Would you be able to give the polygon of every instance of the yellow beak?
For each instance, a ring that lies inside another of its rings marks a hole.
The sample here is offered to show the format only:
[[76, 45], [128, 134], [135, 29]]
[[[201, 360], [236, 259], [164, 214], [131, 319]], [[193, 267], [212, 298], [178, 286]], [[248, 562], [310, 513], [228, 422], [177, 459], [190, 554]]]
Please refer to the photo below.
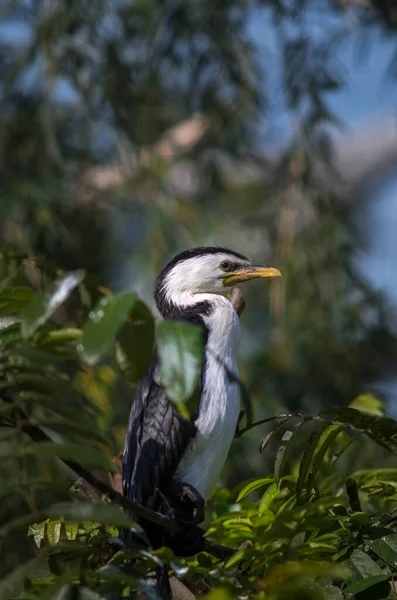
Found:
[[224, 274], [222, 277], [224, 285], [228, 287], [253, 279], [261, 278], [278, 277], [282, 275], [278, 269], [270, 267], [252, 266], [248, 266], [250, 267], [241, 268], [233, 272]]

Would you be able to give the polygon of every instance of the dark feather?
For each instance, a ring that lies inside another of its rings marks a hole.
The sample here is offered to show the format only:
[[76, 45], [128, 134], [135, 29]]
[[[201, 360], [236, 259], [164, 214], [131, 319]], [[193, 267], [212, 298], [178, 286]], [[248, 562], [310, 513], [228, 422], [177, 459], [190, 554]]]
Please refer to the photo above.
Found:
[[[167, 485], [171, 480], [190, 441], [196, 435], [196, 427], [193, 419], [185, 419], [180, 416], [174, 407], [169, 401], [164, 390], [160, 384], [159, 361], [155, 350], [148, 375], [141, 381], [137, 390], [131, 410], [127, 430], [123, 460], [123, 492], [125, 496], [150, 508], [155, 509], [159, 499], [156, 490], [165, 491]], [[200, 315], [194, 312], [186, 312], [179, 319], [202, 325], [205, 344], [209, 335]], [[201, 396], [205, 365], [199, 383], [199, 396]]]

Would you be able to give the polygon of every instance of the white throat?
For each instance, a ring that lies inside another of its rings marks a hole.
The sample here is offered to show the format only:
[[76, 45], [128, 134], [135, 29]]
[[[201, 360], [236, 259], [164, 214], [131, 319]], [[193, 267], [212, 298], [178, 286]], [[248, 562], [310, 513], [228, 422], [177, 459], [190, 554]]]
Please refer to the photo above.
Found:
[[235, 433], [240, 408], [238, 387], [235, 383], [231, 383], [224, 365], [238, 376], [237, 359], [237, 346], [240, 334], [240, 326], [238, 317], [229, 300], [225, 297], [213, 294], [195, 294], [192, 301], [185, 297], [186, 307], [193, 306], [199, 302], [210, 301], [212, 310], [209, 314], [202, 317], [209, 331], [203, 393], [201, 399], [199, 416], [196, 423], [198, 429], [196, 437], [191, 443], [178, 468], [176, 478], [189, 483], [195, 487], [206, 501], [209, 497], [218, 480]]

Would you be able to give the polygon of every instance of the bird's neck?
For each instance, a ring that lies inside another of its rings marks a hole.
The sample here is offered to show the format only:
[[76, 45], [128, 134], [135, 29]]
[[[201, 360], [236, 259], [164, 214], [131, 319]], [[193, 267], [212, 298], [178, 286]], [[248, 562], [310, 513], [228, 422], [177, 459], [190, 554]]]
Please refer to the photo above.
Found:
[[237, 314], [228, 299], [222, 296], [214, 296], [215, 300], [212, 304], [212, 310], [206, 315], [204, 315], [203, 320], [209, 332], [207, 345], [227, 366], [233, 370], [237, 369], [236, 360], [237, 345], [240, 335], [240, 323]]
[[166, 320], [177, 320], [188, 315], [200, 318], [208, 330], [208, 347], [215, 353], [227, 361], [231, 367], [235, 359], [236, 349], [240, 333], [240, 326], [238, 317], [229, 300], [225, 297], [220, 295], [209, 293], [202, 293], [192, 294], [183, 292], [173, 296], [172, 300], [165, 297], [157, 304], [161, 314]]

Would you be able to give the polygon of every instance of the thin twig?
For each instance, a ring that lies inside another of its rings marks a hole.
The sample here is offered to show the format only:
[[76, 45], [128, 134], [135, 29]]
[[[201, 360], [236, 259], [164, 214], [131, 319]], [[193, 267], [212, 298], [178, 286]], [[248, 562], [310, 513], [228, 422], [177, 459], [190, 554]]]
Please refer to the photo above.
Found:
[[[117, 504], [126, 510], [131, 512], [139, 517], [150, 521], [176, 533], [181, 532], [181, 529], [178, 523], [166, 516], [151, 510], [125, 497], [90, 472], [77, 462], [72, 460], [60, 459], [72, 470], [113, 503]], [[29, 422], [27, 415], [24, 415], [23, 430], [26, 433], [36, 442], [48, 441], [53, 442], [53, 440], [39, 427]]]
[[231, 292], [230, 297], [230, 301], [234, 309], [237, 313], [238, 316], [240, 317], [245, 308], [246, 304], [243, 294], [240, 289], [241, 288], [235, 287], [234, 287]]
[[[174, 520], [160, 513], [151, 510], [125, 497], [83, 467], [75, 461], [71, 461], [59, 458], [68, 467], [111, 502], [118, 505], [139, 517], [156, 524], [175, 533], [180, 533], [183, 531], [181, 526]], [[23, 430], [34, 442], [53, 441], [40, 427], [30, 422], [26, 414], [23, 414]], [[236, 551], [236, 549], [213, 543], [206, 540], [204, 550], [212, 554], [221, 560], [232, 556]], [[195, 527], [200, 537], [205, 533], [203, 529], [199, 527]]]
[[237, 430], [235, 434], [235, 438], [240, 438], [243, 434], [252, 429], [260, 425], [266, 424], [266, 423], [274, 421], [281, 419], [287, 419], [295, 417], [296, 418], [301, 418], [304, 416], [300, 413], [292, 414], [282, 414], [263, 419], [254, 423], [249, 424], [244, 428], [240, 430]]

